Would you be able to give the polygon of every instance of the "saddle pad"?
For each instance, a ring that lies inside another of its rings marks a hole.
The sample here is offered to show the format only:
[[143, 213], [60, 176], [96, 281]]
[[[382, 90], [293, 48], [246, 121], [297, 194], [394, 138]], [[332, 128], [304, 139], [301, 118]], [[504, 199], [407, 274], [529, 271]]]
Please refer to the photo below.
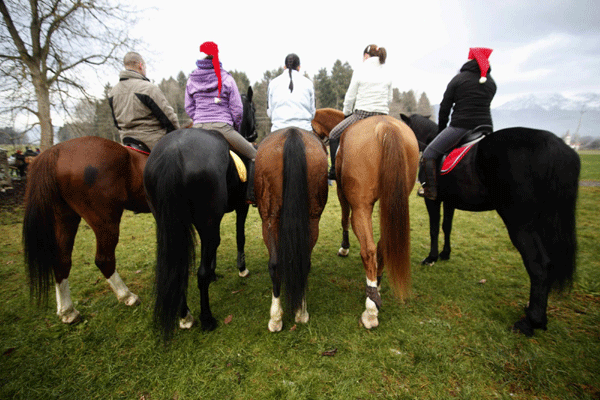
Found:
[[463, 158], [469, 151], [473, 145], [462, 147], [452, 150], [445, 158], [442, 165], [440, 173], [443, 175], [448, 174]]
[[242, 182], [246, 182], [247, 180], [247, 171], [245, 166], [243, 162], [239, 156], [237, 154], [230, 150], [230, 154], [235, 163], [238, 174]]

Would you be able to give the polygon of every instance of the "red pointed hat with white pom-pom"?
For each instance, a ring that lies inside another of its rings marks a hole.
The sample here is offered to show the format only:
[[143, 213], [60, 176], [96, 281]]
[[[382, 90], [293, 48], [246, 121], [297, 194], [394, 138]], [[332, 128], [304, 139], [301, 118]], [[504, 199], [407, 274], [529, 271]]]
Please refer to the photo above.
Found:
[[213, 56], [212, 61], [213, 66], [218, 80], [218, 96], [220, 97], [222, 86], [222, 80], [221, 76], [220, 65], [218, 55], [218, 47], [216, 43], [208, 41], [203, 43], [200, 47], [200, 51], [210, 56]]
[[479, 81], [479, 83], [484, 83], [488, 80], [486, 76], [490, 66], [489, 61], [489, 57], [493, 50], [488, 48], [470, 48], [468, 58], [469, 60], [474, 59], [476, 60], [480, 68], [481, 74]]

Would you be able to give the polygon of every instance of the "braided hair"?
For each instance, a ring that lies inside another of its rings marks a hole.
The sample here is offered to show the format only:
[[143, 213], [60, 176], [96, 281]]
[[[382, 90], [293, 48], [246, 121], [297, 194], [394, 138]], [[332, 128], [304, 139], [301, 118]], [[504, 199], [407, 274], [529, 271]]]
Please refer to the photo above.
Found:
[[285, 67], [288, 69], [290, 78], [290, 84], [289, 86], [290, 92], [293, 92], [294, 84], [293, 86], [292, 74], [292, 70], [296, 70], [300, 65], [300, 60], [299, 58], [296, 54], [292, 53], [285, 58]]

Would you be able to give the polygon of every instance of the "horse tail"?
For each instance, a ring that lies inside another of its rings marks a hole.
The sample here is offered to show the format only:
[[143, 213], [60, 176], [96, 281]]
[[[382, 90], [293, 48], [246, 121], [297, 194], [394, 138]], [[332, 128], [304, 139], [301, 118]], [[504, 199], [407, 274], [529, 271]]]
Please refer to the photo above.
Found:
[[546, 161], [549, 166], [540, 185], [540, 190], [544, 191], [544, 200], [539, 203], [543, 209], [538, 213], [538, 223], [540, 227], [542, 243], [550, 258], [549, 279], [551, 287], [560, 291], [571, 285], [576, 267], [576, 219], [575, 212], [579, 183], [580, 159], [576, 152], [560, 141], [560, 143], [552, 144]]
[[408, 176], [408, 167], [402, 140], [397, 128], [392, 124], [385, 122], [377, 125], [376, 130], [377, 137], [381, 138], [382, 154], [380, 163], [379, 184], [380, 219], [381, 237], [378, 252], [383, 259], [383, 263], [389, 274], [391, 283], [397, 295], [402, 298], [410, 292], [410, 244], [409, 197], [406, 187]]
[[288, 306], [292, 312], [300, 309], [305, 293], [310, 265], [310, 249], [309, 206], [306, 153], [305, 146], [299, 131], [295, 129], [290, 129], [284, 145], [283, 156], [283, 183], [282, 204], [279, 224], [277, 261], [283, 284], [283, 288]]
[[53, 268], [58, 262], [58, 246], [55, 228], [56, 226], [55, 205], [59, 204], [62, 200], [56, 176], [57, 172], [58, 150], [55, 148], [51, 148], [36, 157], [29, 167], [25, 200], [25, 208], [22, 232], [22, 238], [25, 262], [27, 270], [31, 297], [37, 300], [38, 305], [47, 302], [49, 288], [51, 284]]
[[144, 173], [144, 182], [156, 223], [157, 252], [154, 293], [156, 298], [153, 318], [155, 327], [160, 331], [165, 339], [169, 339], [176, 327], [178, 317], [183, 318], [182, 312], [183, 300], [187, 290], [190, 266], [195, 263], [195, 234], [192, 222], [192, 218], [186, 194], [184, 182], [183, 160], [179, 152], [174, 154], [170, 153], [152, 154], [148, 160]]

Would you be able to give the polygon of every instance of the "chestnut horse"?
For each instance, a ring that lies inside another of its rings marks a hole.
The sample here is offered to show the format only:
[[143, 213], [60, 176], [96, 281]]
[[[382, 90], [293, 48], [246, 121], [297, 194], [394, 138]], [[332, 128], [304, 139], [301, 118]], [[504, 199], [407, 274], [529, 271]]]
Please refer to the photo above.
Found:
[[47, 299], [52, 273], [54, 273], [58, 315], [64, 323], [74, 323], [80, 315], [73, 305], [68, 279], [72, 265], [71, 255], [79, 224], [82, 217], [93, 230], [96, 237], [96, 250], [95, 263], [107, 280], [119, 300], [130, 306], [139, 304], [139, 298], [128, 289], [116, 270], [115, 249], [119, 240], [119, 225], [124, 210], [145, 213], [150, 212], [145, 197], [142, 179], [142, 172], [148, 155], [100, 137], [81, 137], [57, 144], [34, 158], [29, 166], [26, 194], [26, 205], [23, 224], [23, 246], [32, 294], [40, 302]]
[[[410, 128], [400, 120], [388, 116], [373, 116], [357, 122], [345, 130], [341, 137], [336, 159], [337, 191], [342, 210], [342, 222], [343, 236], [342, 247], [338, 254], [344, 256], [348, 254], [349, 245], [348, 236], [348, 228], [351, 210], [352, 228], [360, 243], [360, 252], [366, 274], [366, 308], [361, 317], [362, 324], [368, 329], [378, 326], [378, 310], [381, 304], [380, 287], [384, 267], [387, 267], [391, 282], [396, 294], [403, 298], [408, 292], [410, 284], [410, 227], [408, 203], [409, 195], [416, 182], [419, 152], [416, 137]], [[342, 112], [332, 109], [319, 109], [312, 124], [316, 132], [324, 130], [334, 122], [343, 120]], [[380, 206], [380, 221], [381, 237], [379, 243], [375, 244], [373, 236], [372, 215], [374, 204], [378, 199]]]
[[295, 322], [308, 323], [309, 315], [306, 309], [305, 293], [311, 262], [311, 253], [319, 234], [319, 221], [328, 197], [327, 170], [328, 165], [326, 151], [322, 142], [312, 133], [295, 128], [288, 128], [271, 133], [260, 145], [256, 156], [255, 189], [258, 209], [262, 220], [263, 238], [269, 253], [269, 270], [273, 286], [272, 299], [268, 327], [271, 332], [279, 332], [282, 328], [283, 310], [280, 299], [282, 283], [289, 311], [296, 313]]

